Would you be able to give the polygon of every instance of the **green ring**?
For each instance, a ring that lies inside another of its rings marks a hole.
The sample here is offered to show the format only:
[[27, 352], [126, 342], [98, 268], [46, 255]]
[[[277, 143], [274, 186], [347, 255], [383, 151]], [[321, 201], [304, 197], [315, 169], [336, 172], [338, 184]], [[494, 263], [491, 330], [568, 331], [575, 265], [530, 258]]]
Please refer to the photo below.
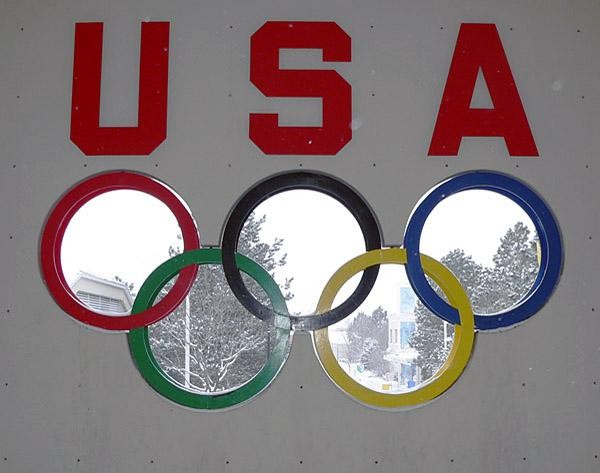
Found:
[[[277, 329], [275, 343], [264, 367], [247, 383], [231, 391], [220, 394], [201, 394], [188, 391], [176, 384], [162, 369], [151, 351], [147, 326], [129, 331], [128, 339], [132, 357], [142, 376], [151, 387], [165, 397], [176, 403], [189, 408], [209, 410], [224, 409], [245, 403], [264, 390], [275, 378], [283, 366], [289, 354], [292, 338], [292, 331], [282, 328]], [[150, 307], [164, 286], [185, 267], [194, 264], [221, 264], [221, 248], [207, 248], [188, 251], [169, 259], [153, 271], [140, 288], [132, 309], [132, 314], [140, 313]], [[286, 302], [278, 286], [269, 273], [254, 261], [237, 253], [236, 260], [239, 268], [255, 280], [267, 294], [275, 310], [283, 314], [288, 314]]]

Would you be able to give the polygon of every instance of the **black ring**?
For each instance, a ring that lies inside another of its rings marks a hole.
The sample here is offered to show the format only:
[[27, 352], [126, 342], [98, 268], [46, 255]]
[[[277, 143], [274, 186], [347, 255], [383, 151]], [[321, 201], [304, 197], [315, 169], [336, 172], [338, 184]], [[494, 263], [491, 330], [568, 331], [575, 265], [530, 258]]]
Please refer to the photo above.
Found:
[[376, 281], [380, 266], [374, 266], [365, 270], [357, 287], [350, 297], [337, 307], [321, 314], [298, 316], [277, 313], [257, 300], [249, 291], [245, 285], [235, 259], [239, 239], [244, 223], [255, 208], [266, 199], [284, 191], [302, 189], [317, 191], [334, 198], [346, 207], [356, 219], [362, 231], [365, 243], [366, 251], [381, 249], [382, 241], [379, 225], [372, 210], [361, 196], [348, 185], [335, 178], [318, 173], [307, 171], [292, 171], [270, 177], [258, 183], [247, 191], [234, 206], [230, 213], [223, 229], [221, 246], [222, 250], [222, 265], [225, 276], [232, 291], [243, 306], [252, 314], [273, 326], [302, 331], [316, 330], [326, 327], [343, 319], [356, 310], [368, 296]]

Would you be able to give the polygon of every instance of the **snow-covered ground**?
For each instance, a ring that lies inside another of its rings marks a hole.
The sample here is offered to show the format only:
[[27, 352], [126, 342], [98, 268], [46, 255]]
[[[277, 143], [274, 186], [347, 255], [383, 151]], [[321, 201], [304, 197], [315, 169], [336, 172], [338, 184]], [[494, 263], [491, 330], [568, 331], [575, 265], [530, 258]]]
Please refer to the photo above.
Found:
[[[350, 375], [355, 380], [364, 386], [375, 391], [386, 393], [392, 393], [405, 392], [409, 390], [408, 386], [399, 384], [398, 381], [394, 381], [378, 375], [370, 371], [361, 369], [361, 365], [357, 363], [340, 362], [340, 364], [346, 373]], [[390, 378], [394, 378], [392, 373], [388, 373]]]

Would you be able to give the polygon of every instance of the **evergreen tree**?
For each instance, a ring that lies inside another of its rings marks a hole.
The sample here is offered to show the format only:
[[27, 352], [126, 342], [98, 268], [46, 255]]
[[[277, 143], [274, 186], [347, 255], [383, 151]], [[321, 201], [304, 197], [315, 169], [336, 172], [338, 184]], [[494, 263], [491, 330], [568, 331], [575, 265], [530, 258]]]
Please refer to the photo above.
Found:
[[[230, 290], [220, 265], [200, 265], [198, 275], [186, 301], [170, 315], [158, 323], [150, 326], [149, 333], [152, 351], [159, 364], [168, 375], [186, 388], [203, 392], [218, 392], [234, 388], [248, 381], [264, 366], [275, 340], [275, 330], [245, 310]], [[277, 239], [270, 244], [262, 241], [260, 233], [266, 217], [258, 218], [251, 214], [241, 232], [238, 251], [258, 263], [272, 274], [286, 263], [285, 254], [281, 255], [283, 240]], [[245, 283], [256, 298], [268, 305], [268, 298], [259, 285], [248, 276], [243, 275]], [[293, 296], [289, 291], [291, 279], [286, 279], [284, 287], [285, 296], [288, 300]], [[177, 248], [171, 248], [169, 252], [173, 256], [181, 251]], [[186, 303], [190, 312], [186, 321]], [[186, 356], [190, 368], [186, 370]]]
[[[474, 311], [481, 314], [490, 314], [511, 307], [524, 297], [536, 278], [538, 272], [537, 245], [535, 239], [530, 239], [530, 230], [522, 222], [518, 222], [501, 237], [500, 245], [493, 258], [494, 268], [485, 268], [475, 262], [470, 255], [459, 249], [452, 251], [440, 260], [448, 267], [459, 280], [467, 293]], [[416, 364], [421, 367], [422, 378], [426, 379], [432, 376], [446, 360], [451, 347], [450, 343], [444, 343], [444, 322], [428, 310], [419, 300], [415, 308], [416, 330], [410, 340], [410, 344], [418, 353]], [[453, 324], [447, 324], [447, 336], [453, 335]], [[430, 282], [438, 294], [445, 298], [438, 286]]]
[[[444, 341], [444, 321], [429, 311], [421, 301], [417, 301], [415, 312], [416, 329], [409, 341], [409, 345], [417, 351], [418, 355], [416, 363], [421, 369], [422, 380], [432, 376], [445, 361], [452, 344]], [[466, 254], [463, 249], [454, 249], [440, 260], [461, 282], [471, 301], [472, 305], [478, 305], [481, 294], [479, 289], [486, 272], [484, 268], [475, 262], [471, 256]], [[447, 300], [440, 288], [436, 284], [429, 280], [438, 295]], [[453, 333], [453, 324], [447, 324], [447, 336], [451, 337]]]
[[349, 360], [353, 362], [360, 362], [369, 370], [379, 374], [385, 372], [387, 364], [383, 358], [388, 346], [388, 313], [380, 306], [369, 315], [363, 312], [359, 312], [349, 325], [347, 330], [348, 344], [348, 352]]
[[530, 238], [530, 229], [521, 222], [517, 222], [501, 239], [500, 245], [493, 259], [495, 265], [488, 278], [489, 292], [490, 296], [485, 313], [492, 313], [512, 307], [524, 297], [537, 277], [539, 267], [537, 253], [537, 244], [535, 239]]
[[387, 363], [384, 358], [385, 351], [381, 346], [377, 339], [369, 337], [364, 340], [360, 357], [360, 362], [364, 367], [365, 369], [380, 375], [386, 373], [388, 369]]

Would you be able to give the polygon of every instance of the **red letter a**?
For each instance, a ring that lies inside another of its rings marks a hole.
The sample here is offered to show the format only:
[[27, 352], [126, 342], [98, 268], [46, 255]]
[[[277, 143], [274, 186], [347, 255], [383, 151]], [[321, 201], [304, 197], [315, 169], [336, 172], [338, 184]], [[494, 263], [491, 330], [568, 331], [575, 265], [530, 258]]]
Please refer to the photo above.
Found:
[[138, 127], [99, 127], [102, 57], [103, 23], [76, 23], [75, 34], [71, 119], [71, 140], [87, 155], [148, 155], [166, 139], [168, 73], [169, 22], [143, 22], [141, 29], [141, 40], [139, 86]]
[[[430, 146], [428, 156], [457, 156], [462, 136], [489, 137], [504, 137], [510, 156], [538, 156], [538, 152], [496, 27], [492, 24], [462, 24], [459, 33]], [[485, 79], [494, 108], [488, 109], [470, 108], [471, 101], [478, 73], [480, 67]]]

